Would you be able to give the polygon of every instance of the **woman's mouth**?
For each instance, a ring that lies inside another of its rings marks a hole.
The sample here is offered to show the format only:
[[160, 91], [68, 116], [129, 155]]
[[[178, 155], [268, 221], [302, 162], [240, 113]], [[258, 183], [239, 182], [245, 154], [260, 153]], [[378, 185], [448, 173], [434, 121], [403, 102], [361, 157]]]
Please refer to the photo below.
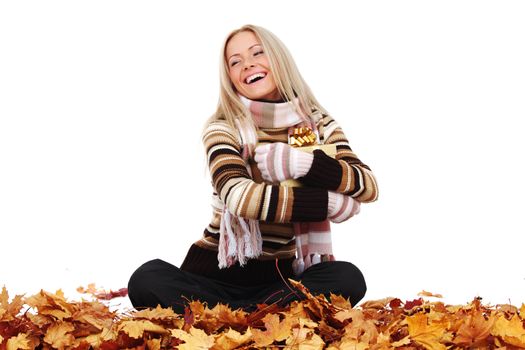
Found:
[[249, 85], [261, 80], [265, 78], [267, 74], [263, 72], [259, 72], [251, 75], [246, 78], [244, 82]]

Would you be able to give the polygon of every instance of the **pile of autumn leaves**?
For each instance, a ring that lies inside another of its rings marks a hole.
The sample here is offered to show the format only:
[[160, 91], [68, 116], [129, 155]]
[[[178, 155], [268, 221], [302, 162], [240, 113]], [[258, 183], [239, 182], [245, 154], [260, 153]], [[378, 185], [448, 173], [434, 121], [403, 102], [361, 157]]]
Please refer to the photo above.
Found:
[[256, 311], [249, 313], [219, 305], [211, 309], [197, 301], [191, 302], [184, 315], [175, 314], [171, 309], [156, 308], [124, 313], [111, 312], [106, 304], [96, 301], [68, 302], [60, 291], [54, 294], [43, 291], [27, 298], [16, 296], [10, 300], [5, 287], [0, 295], [0, 350], [31, 349], [178, 349], [395, 349], [504, 348], [508, 349], [525, 348], [525, 304], [519, 309], [511, 305], [485, 306], [477, 299], [466, 305], [453, 306], [418, 299], [406, 302], [393, 298], [366, 302], [354, 310], [345, 298], [332, 295], [330, 303], [322, 296], [313, 296], [299, 283], [291, 281], [295, 288], [306, 297], [303, 301], [293, 303], [284, 309], [274, 305], [259, 305]]

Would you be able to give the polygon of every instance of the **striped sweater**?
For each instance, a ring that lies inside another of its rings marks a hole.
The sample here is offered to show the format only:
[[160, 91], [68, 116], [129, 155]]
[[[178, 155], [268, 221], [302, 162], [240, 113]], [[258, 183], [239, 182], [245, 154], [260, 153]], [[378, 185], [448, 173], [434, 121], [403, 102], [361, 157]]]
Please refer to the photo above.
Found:
[[[327, 190], [336, 191], [350, 196], [362, 202], [371, 202], [377, 199], [378, 193], [376, 181], [369, 167], [361, 162], [351, 149], [343, 132], [334, 119], [325, 114], [317, 123], [321, 144], [336, 144], [337, 152], [335, 159], [328, 156], [321, 150], [314, 151], [314, 158], [310, 171], [298, 181], [302, 181], [303, 187], [290, 187], [271, 185], [264, 182], [255, 162], [250, 158], [249, 163], [252, 177], [247, 170], [245, 162], [241, 156], [241, 146], [237, 131], [233, 129], [224, 121], [214, 121], [209, 124], [203, 134], [203, 139], [213, 186], [212, 202], [213, 211], [211, 221], [204, 231], [204, 236], [194, 245], [209, 250], [217, 251], [222, 208], [225, 204], [230, 212], [240, 217], [259, 220], [261, 233], [263, 240], [263, 252], [259, 259], [266, 260], [289, 258], [295, 256], [295, 246], [293, 222], [324, 221], [327, 217], [328, 195]], [[288, 143], [288, 128], [258, 130], [259, 145], [275, 142]]]

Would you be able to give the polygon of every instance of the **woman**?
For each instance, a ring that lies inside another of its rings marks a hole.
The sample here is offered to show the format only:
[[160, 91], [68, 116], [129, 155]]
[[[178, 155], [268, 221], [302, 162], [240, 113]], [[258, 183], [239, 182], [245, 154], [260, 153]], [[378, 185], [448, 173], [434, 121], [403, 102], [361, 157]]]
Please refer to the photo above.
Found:
[[[317, 101], [304, 81], [286, 47], [269, 30], [253, 25], [246, 25], [230, 33], [224, 42], [220, 69], [221, 87], [217, 112], [207, 121], [203, 135], [213, 187], [213, 217], [202, 238], [191, 246], [180, 268], [158, 259], [146, 263], [137, 269], [129, 281], [129, 296], [134, 307], [169, 307], [182, 314], [186, 300], [201, 300], [211, 307], [218, 303], [249, 310], [261, 303], [285, 304], [299, 297], [299, 293], [292, 293], [286, 283], [288, 277], [299, 280], [314, 294], [337, 294], [346, 296], [354, 306], [365, 294], [366, 286], [362, 273], [352, 263], [335, 260], [332, 255], [329, 223], [345, 221], [359, 212], [360, 203], [377, 200], [377, 185], [372, 172], [352, 151], [342, 130]], [[297, 146], [303, 143], [335, 145], [336, 157], [329, 157], [322, 149], [308, 153], [288, 144], [291, 140]], [[293, 188], [280, 182], [295, 179], [302, 185]]]

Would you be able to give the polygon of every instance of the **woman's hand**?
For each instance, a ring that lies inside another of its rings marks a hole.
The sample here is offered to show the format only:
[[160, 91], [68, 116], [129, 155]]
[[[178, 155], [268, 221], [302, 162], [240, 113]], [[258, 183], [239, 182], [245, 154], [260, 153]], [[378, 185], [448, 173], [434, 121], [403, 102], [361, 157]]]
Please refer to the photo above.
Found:
[[254, 159], [264, 179], [269, 182], [279, 182], [291, 179], [296, 179], [306, 175], [310, 169], [313, 161], [313, 155], [296, 149], [284, 143], [277, 142], [260, 146], [255, 149], [255, 154]]
[[360, 202], [347, 195], [344, 195], [340, 193], [329, 191], [328, 194], [328, 219], [335, 223], [339, 223], [345, 221], [358, 214], [360, 210]]

